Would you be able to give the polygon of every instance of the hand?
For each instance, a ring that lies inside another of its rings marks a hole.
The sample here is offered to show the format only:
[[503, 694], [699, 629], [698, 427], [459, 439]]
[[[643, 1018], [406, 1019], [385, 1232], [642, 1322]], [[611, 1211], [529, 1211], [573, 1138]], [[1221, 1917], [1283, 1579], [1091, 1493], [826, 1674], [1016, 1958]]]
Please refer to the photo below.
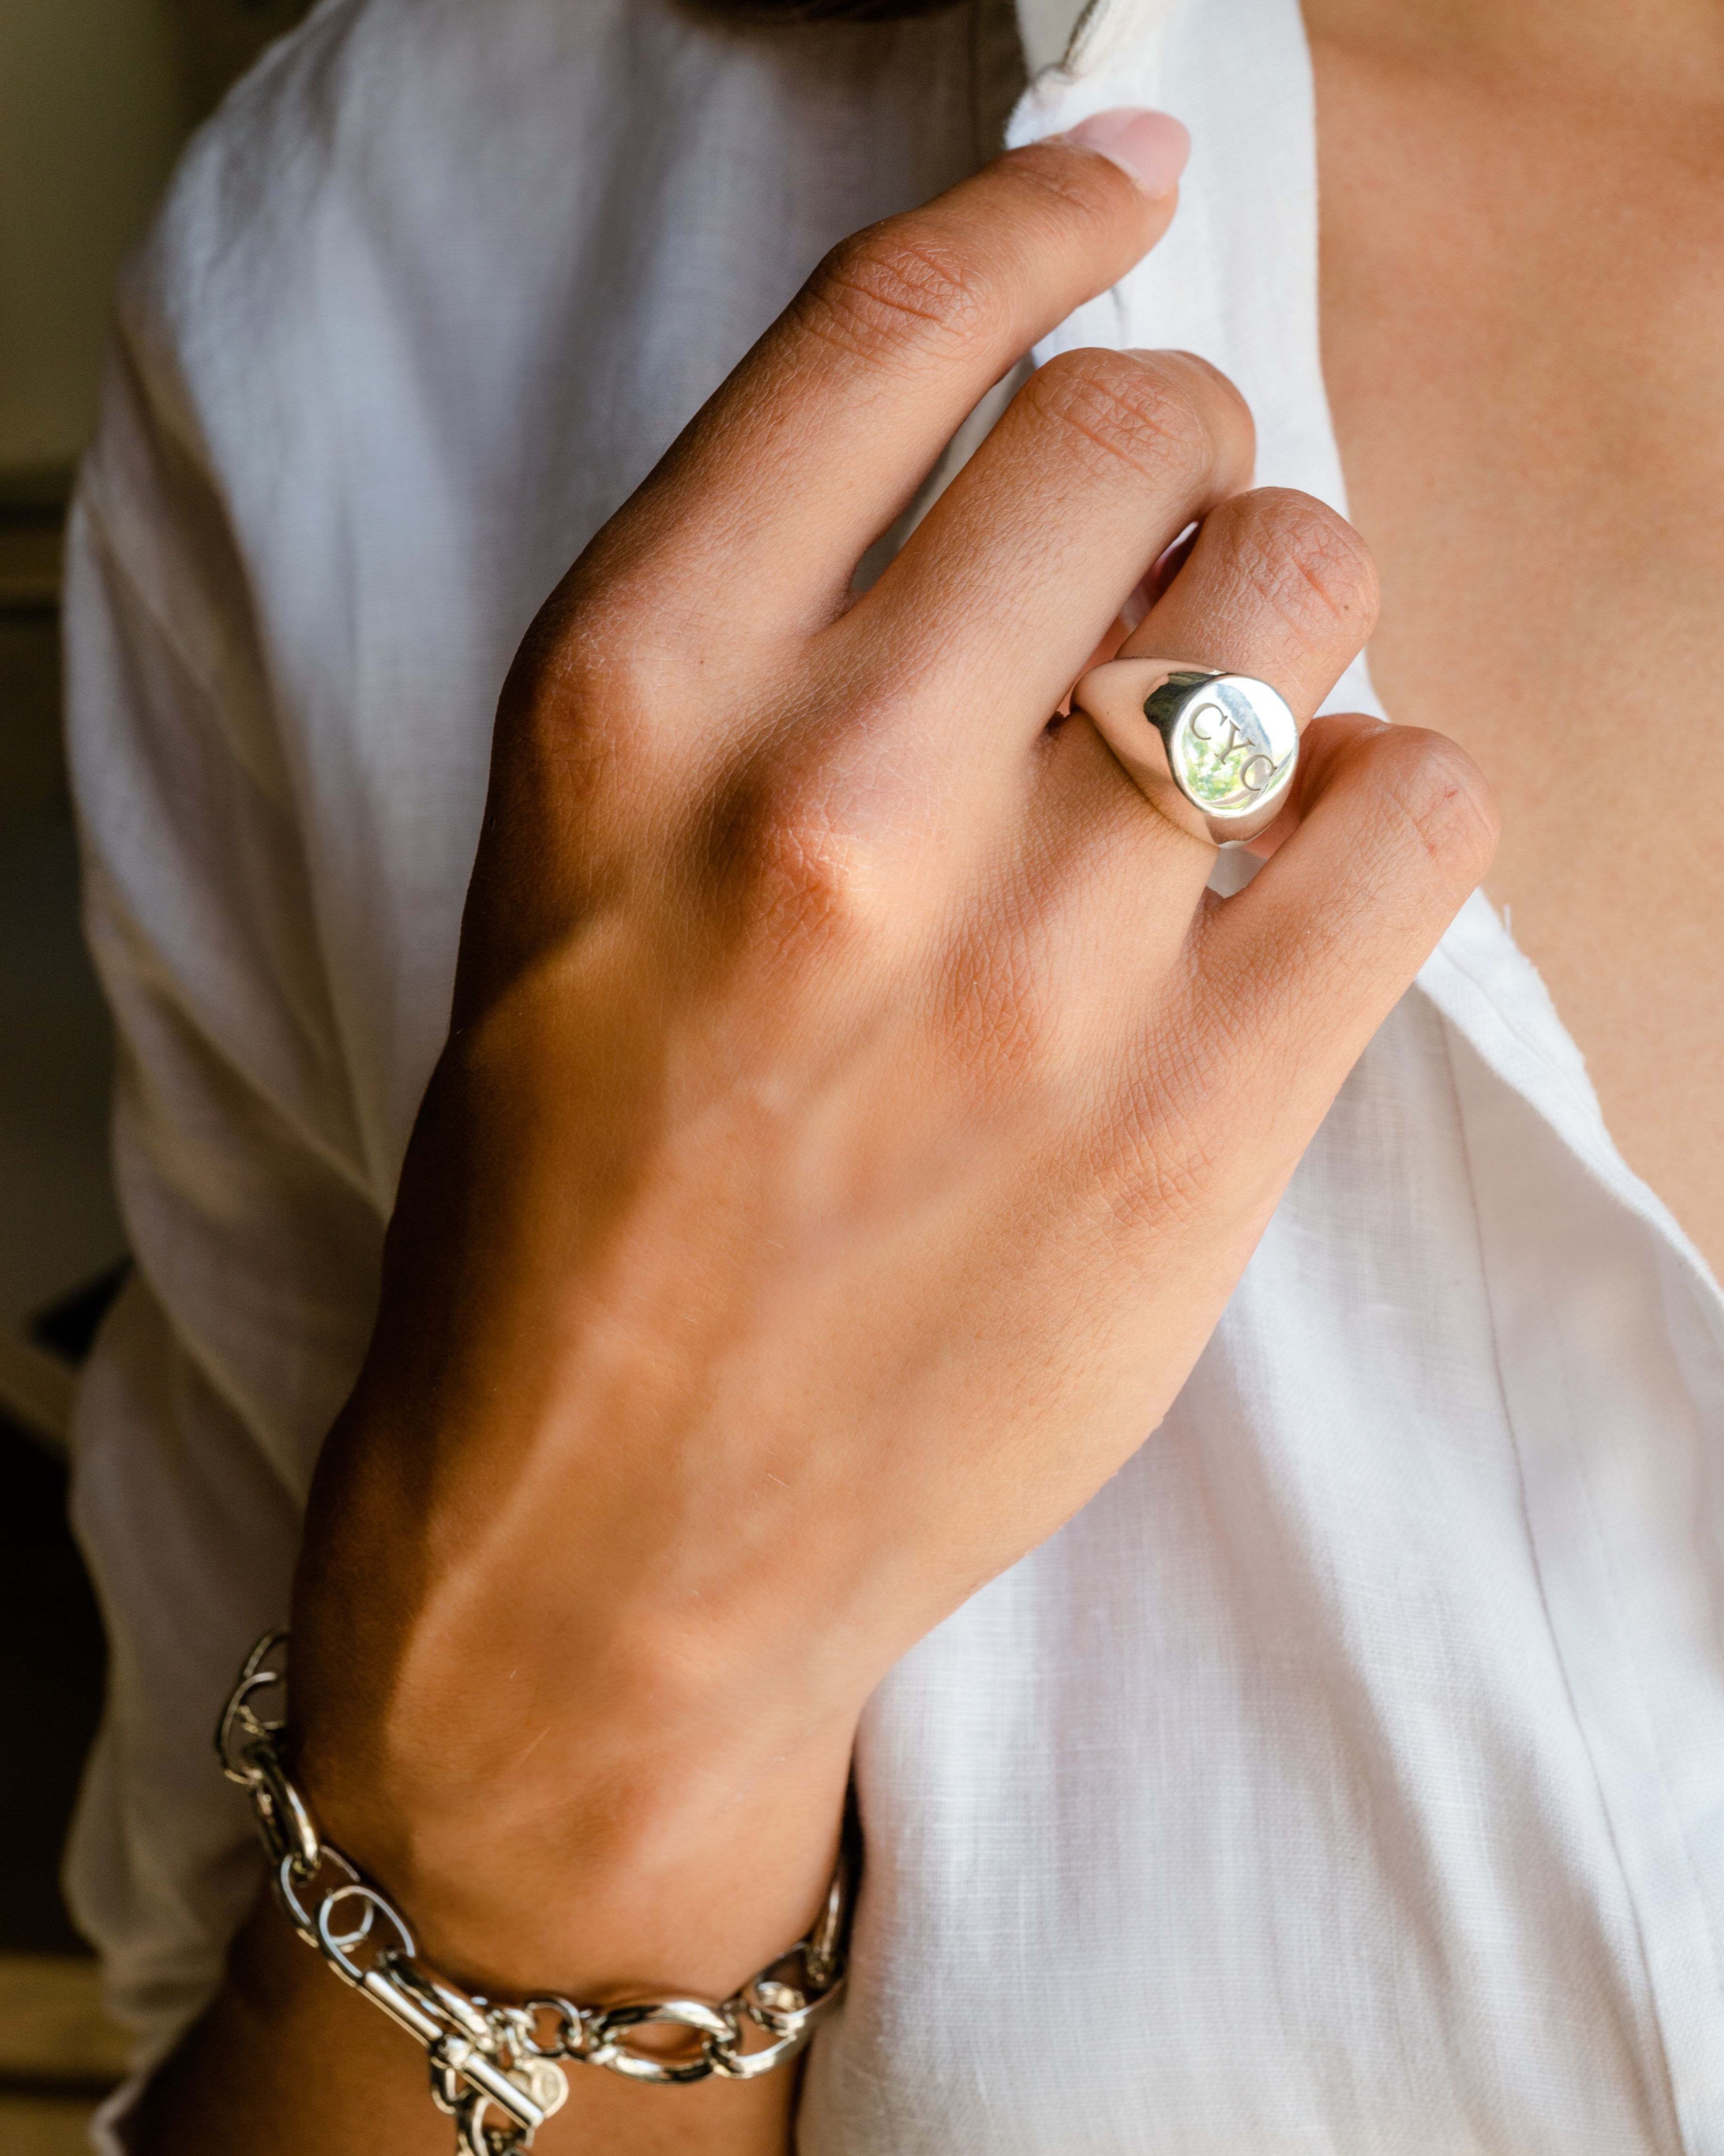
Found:
[[1125, 648], [1260, 675], [1308, 716], [1369, 633], [1375, 583], [1360, 542], [1315, 501], [1250, 494], [1251, 423], [1231, 387], [1191, 357], [1085, 351], [1042, 368], [875, 588], [851, 604], [851, 570], [977, 398], [1028, 346], [1152, 244], [1172, 209], [1093, 150], [1044, 144], [840, 249], [570, 572], [526, 639], [504, 696], [447, 1047], [423, 1103], [403, 1175], [372, 1351], [319, 1471], [295, 1611], [295, 1718], [301, 1769], [324, 1824], [422, 1923], [430, 1958], [475, 1982], [598, 1995], [663, 1986], [724, 1991], [801, 1931], [824, 1885], [856, 1715], [897, 1656], [1081, 1506], [1154, 1427], [1198, 1357], [1294, 1166], [1352, 1064], [1485, 868], [1495, 824], [1474, 768], [1441, 739], [1352, 719], [1312, 726], [1291, 834], [1240, 896], [1207, 895], [1213, 853], [1152, 810], [1081, 717], [1049, 721], [1149, 565], [1197, 518], [1197, 545]]

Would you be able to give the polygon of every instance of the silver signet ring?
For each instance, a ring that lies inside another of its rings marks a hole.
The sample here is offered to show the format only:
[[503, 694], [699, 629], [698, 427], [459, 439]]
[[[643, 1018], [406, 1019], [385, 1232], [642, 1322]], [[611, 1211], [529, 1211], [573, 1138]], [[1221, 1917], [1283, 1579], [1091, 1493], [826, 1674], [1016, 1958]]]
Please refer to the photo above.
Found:
[[1286, 803], [1298, 765], [1299, 730], [1293, 711], [1275, 689], [1257, 679], [1163, 660], [1112, 660], [1085, 674], [1072, 693], [1072, 707], [1085, 711], [1145, 796], [1178, 827], [1219, 845], [1244, 843], [1269, 828]]

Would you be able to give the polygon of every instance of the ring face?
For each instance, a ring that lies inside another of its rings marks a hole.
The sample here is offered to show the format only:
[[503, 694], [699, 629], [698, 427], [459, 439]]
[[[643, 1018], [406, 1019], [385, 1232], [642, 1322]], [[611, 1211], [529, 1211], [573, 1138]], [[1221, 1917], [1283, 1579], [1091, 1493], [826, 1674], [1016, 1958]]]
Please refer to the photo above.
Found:
[[1088, 714], [1115, 755], [1150, 801], [1178, 825], [1219, 845], [1242, 844], [1259, 835], [1276, 819], [1286, 801], [1298, 767], [1299, 726], [1290, 707], [1272, 686], [1255, 678], [1168, 660], [1133, 660], [1106, 662], [1085, 675], [1073, 690], [1072, 706]]
[[1250, 824], [1260, 829], [1262, 812], [1283, 797], [1296, 766], [1299, 733], [1292, 713], [1276, 691], [1250, 676], [1174, 675], [1144, 701], [1144, 715], [1162, 736], [1170, 774], [1183, 795], [1213, 824]]

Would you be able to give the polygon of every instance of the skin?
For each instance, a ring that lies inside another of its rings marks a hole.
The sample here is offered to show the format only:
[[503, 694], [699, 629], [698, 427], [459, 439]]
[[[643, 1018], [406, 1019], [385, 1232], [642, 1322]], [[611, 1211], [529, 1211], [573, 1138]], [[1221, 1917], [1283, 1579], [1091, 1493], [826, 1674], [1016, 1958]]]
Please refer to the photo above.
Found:
[[1381, 567], [1383, 608], [1371, 652], [1378, 690], [1396, 719], [1444, 726], [1478, 758], [1501, 805], [1504, 839], [1488, 883], [1587, 1058], [1609, 1125], [1628, 1160], [1665, 1199], [1716, 1270], [1724, 1269], [1724, 1137], [1715, 1111], [1715, 1075], [1724, 1060], [1724, 998], [1716, 992], [1724, 858], [1711, 829], [1723, 780], [1724, 429], [1717, 420], [1724, 304], [1724, 11], [1712, 0], [1307, 0], [1319, 93], [1324, 357], [1352, 512]]
[[[295, 1760], [322, 1826], [413, 1912], [430, 1960], [490, 1993], [724, 1994], [805, 1928], [829, 1872], [856, 1717], [885, 1671], [947, 1613], [1066, 1520], [1134, 1450], [1178, 1392], [1335, 1091], [1490, 860], [1495, 817], [1475, 767], [1439, 737], [1341, 719], [1311, 729], [1300, 800], [1258, 879], [1225, 904], [1205, 892], [1213, 854], [1150, 809], [1082, 717], [1048, 721], [1147, 568], [1194, 516], [1205, 520], [1191, 557], [1126, 647], [1267, 675], [1308, 715], [1370, 630], [1376, 579], [1356, 535], [1301, 496], [1249, 494], [1249, 415], [1213, 370], [1181, 356], [1082, 352], [1044, 369], [867, 598], [849, 604], [850, 571], [982, 392], [1040, 334], [1142, 255], [1173, 212], [1092, 151], [1049, 144], [1011, 156], [932, 205], [842, 248], [570, 573], [523, 646], [499, 712], [490, 803], [463, 932], [453, 1028], [409, 1148], [372, 1351], [319, 1468], [295, 1606]], [[154, 2086], [140, 2135], [145, 2156], [447, 2149], [413, 2046], [335, 1985], [264, 1904], [240, 1941], [225, 1990]], [[787, 2145], [793, 2078], [669, 2093], [579, 2071], [541, 2152], [776, 2152]]]

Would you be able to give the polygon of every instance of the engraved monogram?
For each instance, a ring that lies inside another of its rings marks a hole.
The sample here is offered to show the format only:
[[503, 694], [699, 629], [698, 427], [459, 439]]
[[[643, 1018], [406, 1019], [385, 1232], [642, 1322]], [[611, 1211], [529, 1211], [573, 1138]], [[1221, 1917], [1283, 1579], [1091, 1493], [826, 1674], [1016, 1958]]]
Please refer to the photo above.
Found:
[[1191, 789], [1213, 803], [1244, 795], [1253, 800], [1260, 798], [1280, 777], [1283, 767], [1266, 749], [1258, 732], [1242, 730], [1236, 716], [1219, 701], [1204, 701], [1187, 711], [1182, 730], [1190, 747], [1184, 759], [1186, 780]]
[[[1219, 845], [1248, 842], [1274, 822], [1297, 766], [1300, 738], [1295, 715], [1270, 684], [1182, 665], [1159, 669], [1153, 660], [1123, 660], [1098, 667], [1074, 695], [1075, 706], [1089, 713], [1143, 792], [1187, 829], [1195, 810], [1202, 831]], [[1116, 699], [1123, 690], [1153, 732], [1147, 742]]]
[[[1200, 722], [1208, 716], [1223, 719], [1227, 729], [1226, 737], [1219, 746], [1219, 755], [1224, 760], [1241, 748], [1251, 746], [1248, 737], [1241, 733], [1234, 719], [1215, 704], [1206, 704], [1192, 713], [1188, 721], [1189, 732], [1199, 741], [1209, 745], [1214, 742], [1213, 732]], [[1277, 775], [1278, 767], [1270, 757], [1259, 748], [1239, 767], [1235, 775], [1239, 784], [1253, 795], [1260, 795]]]

